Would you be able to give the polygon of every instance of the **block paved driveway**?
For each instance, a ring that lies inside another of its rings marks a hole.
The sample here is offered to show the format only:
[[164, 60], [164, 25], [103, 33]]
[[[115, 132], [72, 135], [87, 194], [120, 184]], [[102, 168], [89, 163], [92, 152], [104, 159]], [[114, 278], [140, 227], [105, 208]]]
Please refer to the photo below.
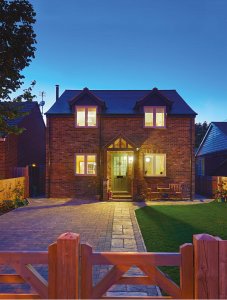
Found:
[[[1, 216], [0, 217], [0, 251], [7, 250], [46, 250], [51, 243], [55, 242], [59, 235], [69, 231], [79, 233], [81, 238], [81, 242], [87, 242], [97, 251], [146, 251], [143, 241], [135, 216], [134, 211], [137, 206], [134, 202], [92, 202], [67, 199], [32, 199], [29, 206], [17, 209]], [[140, 296], [157, 295], [158, 292], [155, 286], [137, 286], [119, 285], [111, 288], [107, 294], [109, 296]], [[108, 271], [109, 267], [105, 267], [95, 266], [93, 270], [93, 279], [96, 284], [104, 275]], [[141, 271], [132, 266], [128, 274], [132, 276], [141, 275]], [[8, 292], [12, 292], [12, 286], [7, 286], [0, 288], [0, 291]], [[45, 277], [47, 277], [47, 270], [45, 266], [38, 271]], [[19, 287], [19, 285], [14, 285], [14, 291], [23, 291], [23, 287]], [[24, 290], [29, 289], [27, 285]]]
[[30, 205], [22, 208], [17, 209], [1, 216], [0, 217], [0, 250], [47, 250], [49, 244], [56, 241], [60, 234], [69, 231], [81, 234], [81, 238], [82, 242], [87, 242], [97, 250], [110, 250], [111, 246], [112, 225], [115, 206], [116, 203], [93, 202], [56, 199], [32, 199]]

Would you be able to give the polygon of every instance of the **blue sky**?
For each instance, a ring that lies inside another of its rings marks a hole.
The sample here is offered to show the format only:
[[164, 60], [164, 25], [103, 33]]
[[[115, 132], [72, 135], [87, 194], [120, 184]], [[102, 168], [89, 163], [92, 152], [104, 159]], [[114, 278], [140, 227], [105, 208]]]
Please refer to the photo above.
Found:
[[35, 28], [37, 35], [37, 46], [36, 57], [28, 68], [23, 72], [26, 77], [25, 86], [35, 79], [37, 83], [35, 91], [40, 102], [39, 91], [45, 91], [46, 110], [55, 102], [55, 84], [59, 84], [61, 93], [66, 89], [81, 89], [85, 87], [92, 89], [151, 89], [155, 86], [159, 89], [175, 89], [198, 114], [196, 121], [222, 121], [227, 120], [227, 0], [99, 0], [30, 0], [37, 14], [37, 21]]

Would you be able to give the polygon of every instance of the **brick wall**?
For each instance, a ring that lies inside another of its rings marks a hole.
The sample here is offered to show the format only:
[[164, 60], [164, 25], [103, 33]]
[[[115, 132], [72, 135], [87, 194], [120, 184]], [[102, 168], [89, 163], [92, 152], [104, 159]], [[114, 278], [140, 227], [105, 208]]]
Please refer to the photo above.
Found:
[[12, 134], [7, 136], [5, 143], [5, 179], [7, 178], [11, 178], [12, 176], [12, 169], [17, 166], [17, 159], [18, 141], [18, 136]]
[[[69, 116], [61, 117], [53, 116], [48, 118], [47, 125], [47, 147], [46, 151], [47, 155], [47, 181], [46, 188], [47, 196], [52, 197], [76, 197], [91, 198], [98, 194], [102, 194], [103, 179], [107, 178], [107, 169], [106, 165], [107, 157], [107, 153], [105, 147], [110, 141], [119, 135], [122, 134], [134, 143], [139, 150], [135, 151], [134, 170], [134, 193], [136, 193], [139, 185], [144, 189], [152, 183], [176, 183], [183, 182], [191, 187], [187, 197], [194, 193], [194, 119], [187, 117], [167, 117], [167, 129], [153, 129], [143, 128], [143, 116], [102, 117], [101, 124], [98, 118], [99, 128], [83, 128], [79, 129], [74, 127], [74, 116]], [[166, 153], [167, 169], [167, 177], [157, 178], [145, 178], [143, 172], [143, 157], [145, 153]], [[85, 177], [74, 176], [75, 167], [74, 153], [97, 153], [98, 176], [94, 177], [85, 176]]]
[[45, 163], [45, 125], [43, 120], [37, 104], [30, 113], [26, 116], [25, 116], [19, 126], [26, 129], [22, 134], [18, 136], [18, 162], [17, 167], [24, 167], [33, 163], [44, 165]]

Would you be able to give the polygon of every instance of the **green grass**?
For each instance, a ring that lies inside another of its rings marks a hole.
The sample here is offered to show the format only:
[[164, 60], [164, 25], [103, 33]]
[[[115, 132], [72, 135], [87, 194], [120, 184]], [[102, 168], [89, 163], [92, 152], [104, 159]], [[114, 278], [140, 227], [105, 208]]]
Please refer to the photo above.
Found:
[[[192, 238], [193, 234], [206, 233], [216, 236], [218, 236], [223, 239], [227, 239], [227, 204], [223, 203], [212, 202], [208, 204], [184, 205], [158, 206], [149, 206], [138, 209], [136, 212], [137, 219], [143, 236], [144, 241], [149, 252], [179, 252], [179, 246], [185, 243], [192, 242]], [[168, 273], [174, 281], [179, 281], [179, 275], [176, 268], [165, 268], [164, 271]]]

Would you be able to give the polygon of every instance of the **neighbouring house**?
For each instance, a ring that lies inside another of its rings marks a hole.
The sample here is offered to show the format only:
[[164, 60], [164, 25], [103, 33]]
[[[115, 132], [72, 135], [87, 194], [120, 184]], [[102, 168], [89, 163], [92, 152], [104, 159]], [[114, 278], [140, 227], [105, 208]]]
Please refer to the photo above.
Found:
[[197, 151], [196, 156], [196, 175], [201, 176], [227, 176], [227, 122], [211, 122], [206, 134]]
[[211, 122], [206, 134], [197, 151], [196, 156], [196, 190], [198, 193], [213, 197], [216, 189], [221, 182], [227, 182], [227, 122]]
[[[23, 102], [21, 107], [21, 112], [27, 113], [21, 117], [14, 120], [9, 120], [9, 125], [17, 125], [18, 127], [25, 128], [24, 132], [20, 135], [10, 134], [8, 135], [3, 132], [0, 133], [0, 179], [5, 179], [13, 177], [15, 168], [21, 167], [25, 167], [31, 165], [45, 165], [45, 125], [37, 102]], [[21, 104], [16, 103], [13, 105], [21, 105]]]
[[178, 184], [183, 183], [188, 186], [185, 198], [192, 199], [194, 195], [194, 140], [195, 136], [194, 125], [195, 113], [175, 90], [159, 90], [155, 88], [151, 90], [90, 90], [86, 87], [82, 90], [67, 90], [59, 97], [59, 90], [57, 86], [56, 95], [56, 101], [46, 114], [47, 118], [47, 129], [46, 156], [47, 160], [46, 181], [46, 193], [48, 197], [98, 198], [106, 200], [111, 196], [119, 197], [121, 193], [135, 200], [141, 193], [145, 193], [151, 186], [161, 184], [168, 185], [172, 183]]

